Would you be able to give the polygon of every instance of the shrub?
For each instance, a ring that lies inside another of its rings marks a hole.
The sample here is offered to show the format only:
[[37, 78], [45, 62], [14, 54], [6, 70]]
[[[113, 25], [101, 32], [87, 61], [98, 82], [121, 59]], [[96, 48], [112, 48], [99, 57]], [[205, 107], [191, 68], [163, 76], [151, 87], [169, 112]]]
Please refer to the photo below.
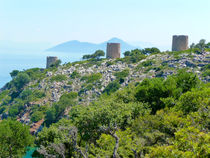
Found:
[[51, 79], [51, 82], [56, 81], [57, 82], [61, 82], [65, 80], [67, 80], [67, 76], [63, 75], [55, 75], [57, 76], [53, 76]]
[[129, 75], [129, 69], [126, 69], [120, 72], [117, 72], [113, 75], [115, 75], [117, 80], [121, 83], [123, 83], [125, 78]]
[[148, 60], [143, 62], [142, 61], [142, 66], [147, 67], [147, 66], [151, 66], [153, 63], [153, 61], [152, 60]]
[[86, 81], [86, 83], [93, 83], [101, 79], [102, 77], [103, 76], [99, 73], [94, 74], [88, 75], [82, 77], [81, 80], [82, 81]]
[[44, 116], [43, 112], [39, 111], [34, 112], [31, 116], [31, 121], [33, 122], [37, 122], [42, 119], [44, 118]]
[[24, 73], [18, 73], [18, 74], [12, 81], [12, 85], [19, 91], [27, 84], [30, 82], [30, 78], [28, 74]]
[[80, 74], [76, 71], [75, 71], [69, 76], [73, 79], [81, 77], [80, 76]]
[[85, 55], [84, 54], [83, 59], [98, 59], [106, 54], [104, 52], [103, 50], [97, 50], [94, 54], [89, 55]]
[[109, 95], [114, 92], [118, 90], [120, 87], [120, 86], [119, 82], [115, 81], [110, 83], [109, 83], [107, 87], [104, 89], [103, 93], [105, 93]]

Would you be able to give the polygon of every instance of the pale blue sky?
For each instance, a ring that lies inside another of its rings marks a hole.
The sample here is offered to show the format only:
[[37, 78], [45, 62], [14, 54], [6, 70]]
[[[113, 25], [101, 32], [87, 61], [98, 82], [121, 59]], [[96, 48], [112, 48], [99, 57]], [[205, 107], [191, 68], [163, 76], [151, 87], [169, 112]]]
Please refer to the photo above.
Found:
[[35, 42], [42, 43], [40, 42], [55, 44], [70, 40], [76, 40], [94, 42], [98, 43], [107, 40], [112, 37], [118, 37], [126, 41], [134, 42], [139, 41], [150, 42], [158, 46], [171, 46], [171, 38], [173, 34], [184, 34], [189, 35], [190, 42], [198, 42], [199, 39], [203, 38], [210, 41], [210, 0], [0, 0], [0, 41], [27, 42], [31, 43]]

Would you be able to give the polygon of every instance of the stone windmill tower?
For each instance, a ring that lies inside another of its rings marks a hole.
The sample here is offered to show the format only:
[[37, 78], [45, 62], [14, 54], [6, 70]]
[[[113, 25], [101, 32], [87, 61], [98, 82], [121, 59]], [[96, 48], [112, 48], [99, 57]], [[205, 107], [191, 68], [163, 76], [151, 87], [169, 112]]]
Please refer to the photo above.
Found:
[[188, 48], [188, 36], [184, 35], [175, 35], [173, 36], [172, 47], [172, 51], [181, 51], [189, 49]]
[[55, 62], [59, 59], [58, 58], [53, 56], [49, 56], [48, 55], [47, 60], [46, 68], [50, 68], [51, 65], [55, 63], [57, 63]]
[[121, 47], [120, 43], [107, 43], [107, 47], [106, 58], [111, 58], [112, 59], [116, 58], [120, 58], [121, 52]]

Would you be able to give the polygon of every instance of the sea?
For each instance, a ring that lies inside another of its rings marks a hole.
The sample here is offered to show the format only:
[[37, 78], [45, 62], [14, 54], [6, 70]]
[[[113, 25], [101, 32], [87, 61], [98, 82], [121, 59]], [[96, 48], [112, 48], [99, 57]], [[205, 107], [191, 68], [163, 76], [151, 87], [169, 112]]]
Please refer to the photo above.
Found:
[[7, 82], [11, 81], [10, 72], [14, 71], [12, 70], [17, 70], [21, 71], [32, 68], [45, 68], [46, 66], [46, 60], [47, 56], [57, 56], [62, 62], [62, 64], [70, 62], [78, 61], [82, 60], [82, 56], [85, 55], [81, 53], [63, 52], [49, 52], [42, 50], [14, 50], [0, 49], [0, 88], [2, 88]]

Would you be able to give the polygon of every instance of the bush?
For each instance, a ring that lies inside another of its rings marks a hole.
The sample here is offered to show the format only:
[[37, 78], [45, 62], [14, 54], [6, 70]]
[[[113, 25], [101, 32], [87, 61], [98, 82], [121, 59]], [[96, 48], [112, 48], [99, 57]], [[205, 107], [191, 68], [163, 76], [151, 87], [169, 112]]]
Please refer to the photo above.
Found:
[[73, 79], [81, 77], [80, 76], [80, 74], [76, 71], [75, 71], [69, 76]]
[[44, 118], [44, 116], [43, 112], [39, 111], [34, 112], [31, 116], [31, 121], [33, 122], [37, 122]]
[[146, 48], [142, 50], [142, 53], [148, 55], [156, 53], [161, 53], [161, 51], [157, 48], [153, 47], [151, 48]]
[[100, 80], [102, 77], [103, 76], [99, 73], [94, 74], [88, 75], [82, 77], [81, 80], [82, 81], [86, 81], [86, 83], [93, 83]]
[[52, 123], [55, 123], [58, 119], [64, 112], [67, 107], [70, 107], [76, 105], [77, 101], [77, 98], [78, 94], [74, 92], [69, 92], [71, 93], [67, 93], [63, 94], [58, 102], [53, 104], [53, 106], [51, 108], [47, 110], [45, 120], [46, 118], [46, 124], [49, 125]]
[[136, 97], [138, 101], [143, 102], [149, 103], [152, 109], [152, 113], [156, 113], [156, 111], [163, 108], [164, 107], [163, 103], [160, 99], [160, 98], [164, 98], [168, 97], [168, 94], [161, 78], [155, 78], [151, 79], [146, 79], [139, 85], [138, 85], [136, 93]]
[[30, 82], [30, 78], [28, 74], [24, 73], [18, 73], [18, 74], [12, 81], [12, 85], [19, 91], [27, 84]]
[[142, 61], [142, 66], [147, 67], [147, 66], [151, 66], [153, 63], [153, 61], [152, 60], [148, 60], [143, 62]]
[[17, 121], [12, 120], [8, 119], [10, 120], [4, 120], [1, 122], [0, 123], [0, 155], [5, 158], [8, 157], [23, 157], [26, 151], [27, 151], [27, 147], [32, 146], [33, 146], [33, 141], [34, 141], [33, 137], [29, 132], [29, 127]]
[[56, 81], [57, 82], [61, 82], [65, 80], [67, 80], [67, 76], [63, 75], [55, 75], [57, 76], [53, 76], [51, 79], [51, 82]]
[[185, 93], [179, 98], [179, 102], [177, 108], [182, 111], [186, 114], [188, 114], [190, 112], [194, 112], [198, 110], [201, 106], [201, 105], [205, 103], [206, 100], [208, 102], [205, 104], [209, 104], [208, 101], [208, 100], [210, 97], [210, 89], [206, 88], [208, 89], [206, 89], [199, 91], [189, 91]]
[[33, 80], [39, 80], [43, 78], [44, 76], [45, 78], [45, 72], [43, 71], [39, 68], [31, 68], [33, 69], [29, 69], [25, 71], [24, 72], [28, 74], [32, 81]]
[[129, 74], [129, 69], [126, 69], [120, 72], [116, 72], [114, 75], [116, 76], [117, 82], [118, 80], [120, 84], [124, 82], [124, 80]]
[[104, 52], [103, 50], [97, 50], [94, 54], [89, 55], [85, 55], [84, 54], [83, 59], [98, 59], [106, 54]]
[[141, 60], [146, 58], [146, 56], [140, 51], [142, 50], [136, 49], [131, 51], [126, 51], [124, 54], [125, 56], [122, 60], [128, 63], [135, 63], [140, 61]]
[[109, 95], [114, 92], [118, 90], [120, 88], [120, 84], [116, 81], [109, 83], [107, 87], [104, 89], [103, 93], [105, 93]]

